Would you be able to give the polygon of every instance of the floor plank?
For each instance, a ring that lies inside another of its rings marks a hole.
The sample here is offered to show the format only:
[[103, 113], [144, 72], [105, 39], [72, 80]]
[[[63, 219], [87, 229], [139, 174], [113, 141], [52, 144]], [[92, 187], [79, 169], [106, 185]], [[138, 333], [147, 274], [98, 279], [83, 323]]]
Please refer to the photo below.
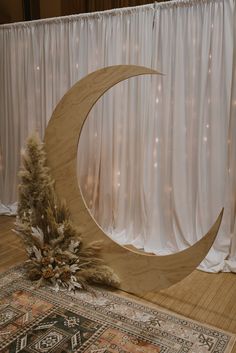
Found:
[[11, 267], [21, 263], [27, 259], [26, 254], [22, 245], [21, 241], [13, 231], [15, 218], [6, 216], [0, 216], [0, 272], [4, 272]]
[[[236, 333], [236, 274], [228, 273], [211, 274], [196, 270], [189, 276], [179, 283], [169, 288], [158, 293], [148, 293], [142, 298], [148, 301], [192, 319], [209, 324], [230, 332]], [[21, 263], [27, 258], [21, 242], [17, 235], [10, 229], [14, 228], [14, 217], [0, 216], [0, 273], [15, 265]], [[127, 293], [122, 292], [122, 295], [133, 297]], [[236, 346], [234, 346], [233, 353], [236, 353]]]

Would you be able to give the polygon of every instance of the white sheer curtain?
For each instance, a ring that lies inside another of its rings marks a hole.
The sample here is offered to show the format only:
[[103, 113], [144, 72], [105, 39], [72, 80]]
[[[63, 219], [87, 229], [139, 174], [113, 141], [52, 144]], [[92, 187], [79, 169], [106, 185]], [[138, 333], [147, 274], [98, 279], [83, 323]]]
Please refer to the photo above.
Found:
[[231, 190], [231, 194], [229, 197], [229, 206], [231, 210], [231, 216], [229, 220], [230, 226], [229, 235], [230, 233], [230, 250], [229, 255], [226, 261], [227, 269], [231, 271], [236, 272], [236, 137], [236, 76], [236, 8], [234, 8], [234, 45], [233, 68], [233, 75], [231, 97], [231, 106], [229, 128], [229, 143], [228, 158], [230, 178], [229, 179], [229, 189]]
[[85, 125], [80, 141], [78, 157], [80, 162], [79, 178], [81, 188], [90, 211], [106, 231], [119, 242], [128, 242], [146, 250], [162, 254], [178, 251], [192, 244], [210, 228], [221, 208], [225, 206], [225, 214], [218, 238], [201, 268], [209, 271], [236, 270], [235, 221], [235, 133], [235, 112], [231, 108], [235, 101], [235, 95], [231, 97], [233, 62], [233, 0], [181, 1], [137, 7], [87, 15], [81, 15], [29, 23], [0, 26], [0, 104], [0, 140], [1, 156], [0, 197], [2, 204], [9, 207], [16, 199], [17, 171], [19, 167], [19, 151], [29, 133], [36, 129], [43, 135], [46, 125], [57, 102], [72, 84], [88, 73], [102, 67], [118, 64], [136, 64], [152, 67], [166, 74], [161, 77], [139, 77], [120, 84], [111, 90], [97, 103]]

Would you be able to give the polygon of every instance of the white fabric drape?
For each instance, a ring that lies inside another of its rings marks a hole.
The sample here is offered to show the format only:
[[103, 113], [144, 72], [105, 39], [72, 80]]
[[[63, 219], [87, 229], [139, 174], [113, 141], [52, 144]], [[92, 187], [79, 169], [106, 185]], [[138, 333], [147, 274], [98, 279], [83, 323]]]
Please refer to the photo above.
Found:
[[236, 137], [236, 76], [236, 8], [234, 8], [234, 45], [233, 68], [233, 77], [232, 84], [230, 112], [229, 133], [229, 141], [228, 160], [230, 177], [229, 180], [229, 188], [231, 191], [229, 198], [229, 205], [231, 212], [231, 216], [229, 220], [230, 228], [229, 232], [230, 236], [230, 252], [228, 257], [226, 261], [226, 266], [229, 271], [236, 272]]
[[113, 238], [122, 243], [131, 243], [140, 248], [160, 254], [165, 254], [181, 250], [197, 241], [211, 226], [223, 205], [225, 212], [218, 238], [200, 268], [210, 271], [236, 270], [235, 189], [235, 111], [231, 109], [235, 101], [235, 94], [231, 96], [233, 65], [233, 22], [234, 0], [203, 1], [181, 1], [137, 7], [87, 15], [81, 15], [29, 23], [0, 26], [0, 106], [0, 141], [1, 155], [0, 198], [5, 207], [16, 201], [17, 171], [19, 167], [19, 151], [29, 133], [36, 129], [43, 135], [53, 109], [68, 88], [86, 74], [102, 67], [119, 64], [136, 64], [151, 67], [165, 73], [165, 76], [134, 78], [120, 84], [106, 93], [91, 112], [81, 136], [78, 155], [80, 167], [79, 174], [80, 186], [89, 209], [96, 219]]

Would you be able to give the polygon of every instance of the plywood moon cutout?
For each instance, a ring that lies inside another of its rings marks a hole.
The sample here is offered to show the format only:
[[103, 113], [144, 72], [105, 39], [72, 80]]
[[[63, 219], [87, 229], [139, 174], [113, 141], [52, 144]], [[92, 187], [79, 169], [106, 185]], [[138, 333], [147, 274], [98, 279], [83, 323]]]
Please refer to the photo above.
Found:
[[155, 292], [173, 285], [187, 276], [197, 267], [207, 254], [215, 239], [222, 219], [223, 209], [212, 227], [206, 235], [192, 246], [183, 251], [171, 255], [159, 256], [143, 253], [125, 246], [121, 246], [109, 238], [102, 230], [92, 217], [85, 205], [77, 180], [77, 154], [78, 142], [82, 127], [90, 111], [99, 98], [109, 89], [118, 83], [134, 76], [152, 74], [161, 74], [156, 71], [145, 67], [126, 65], [119, 65], [101, 69], [90, 74], [79, 81], [66, 93], [57, 106], [46, 129], [45, 142], [48, 164], [51, 170], [52, 176], [56, 182], [55, 187], [59, 197], [66, 200], [74, 223], [79, 226], [83, 233], [85, 241], [103, 240], [103, 257], [108, 265], [112, 267], [120, 278], [122, 290], [141, 296], [148, 292]]

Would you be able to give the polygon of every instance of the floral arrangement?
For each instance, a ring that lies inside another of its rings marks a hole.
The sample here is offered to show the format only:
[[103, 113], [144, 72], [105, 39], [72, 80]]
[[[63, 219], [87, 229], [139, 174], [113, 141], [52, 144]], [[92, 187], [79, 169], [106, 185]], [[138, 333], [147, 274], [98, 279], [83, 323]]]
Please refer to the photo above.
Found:
[[108, 285], [115, 287], [119, 287], [119, 279], [112, 269], [104, 264], [104, 262], [100, 256], [101, 243], [95, 242], [89, 244], [85, 244], [79, 231], [72, 223], [70, 219], [70, 215], [65, 203], [59, 202], [56, 196], [54, 188], [54, 183], [50, 175], [49, 170], [46, 165], [46, 155], [43, 144], [36, 133], [28, 139], [26, 148], [22, 153], [23, 168], [19, 174], [20, 178], [18, 208], [18, 213], [15, 225], [15, 231], [22, 239], [27, 251], [29, 258], [26, 262], [26, 267], [29, 278], [33, 281], [37, 287], [47, 283], [51, 283], [57, 291], [62, 288], [69, 290], [73, 290], [83, 288], [87, 288], [88, 283], [98, 283]]

